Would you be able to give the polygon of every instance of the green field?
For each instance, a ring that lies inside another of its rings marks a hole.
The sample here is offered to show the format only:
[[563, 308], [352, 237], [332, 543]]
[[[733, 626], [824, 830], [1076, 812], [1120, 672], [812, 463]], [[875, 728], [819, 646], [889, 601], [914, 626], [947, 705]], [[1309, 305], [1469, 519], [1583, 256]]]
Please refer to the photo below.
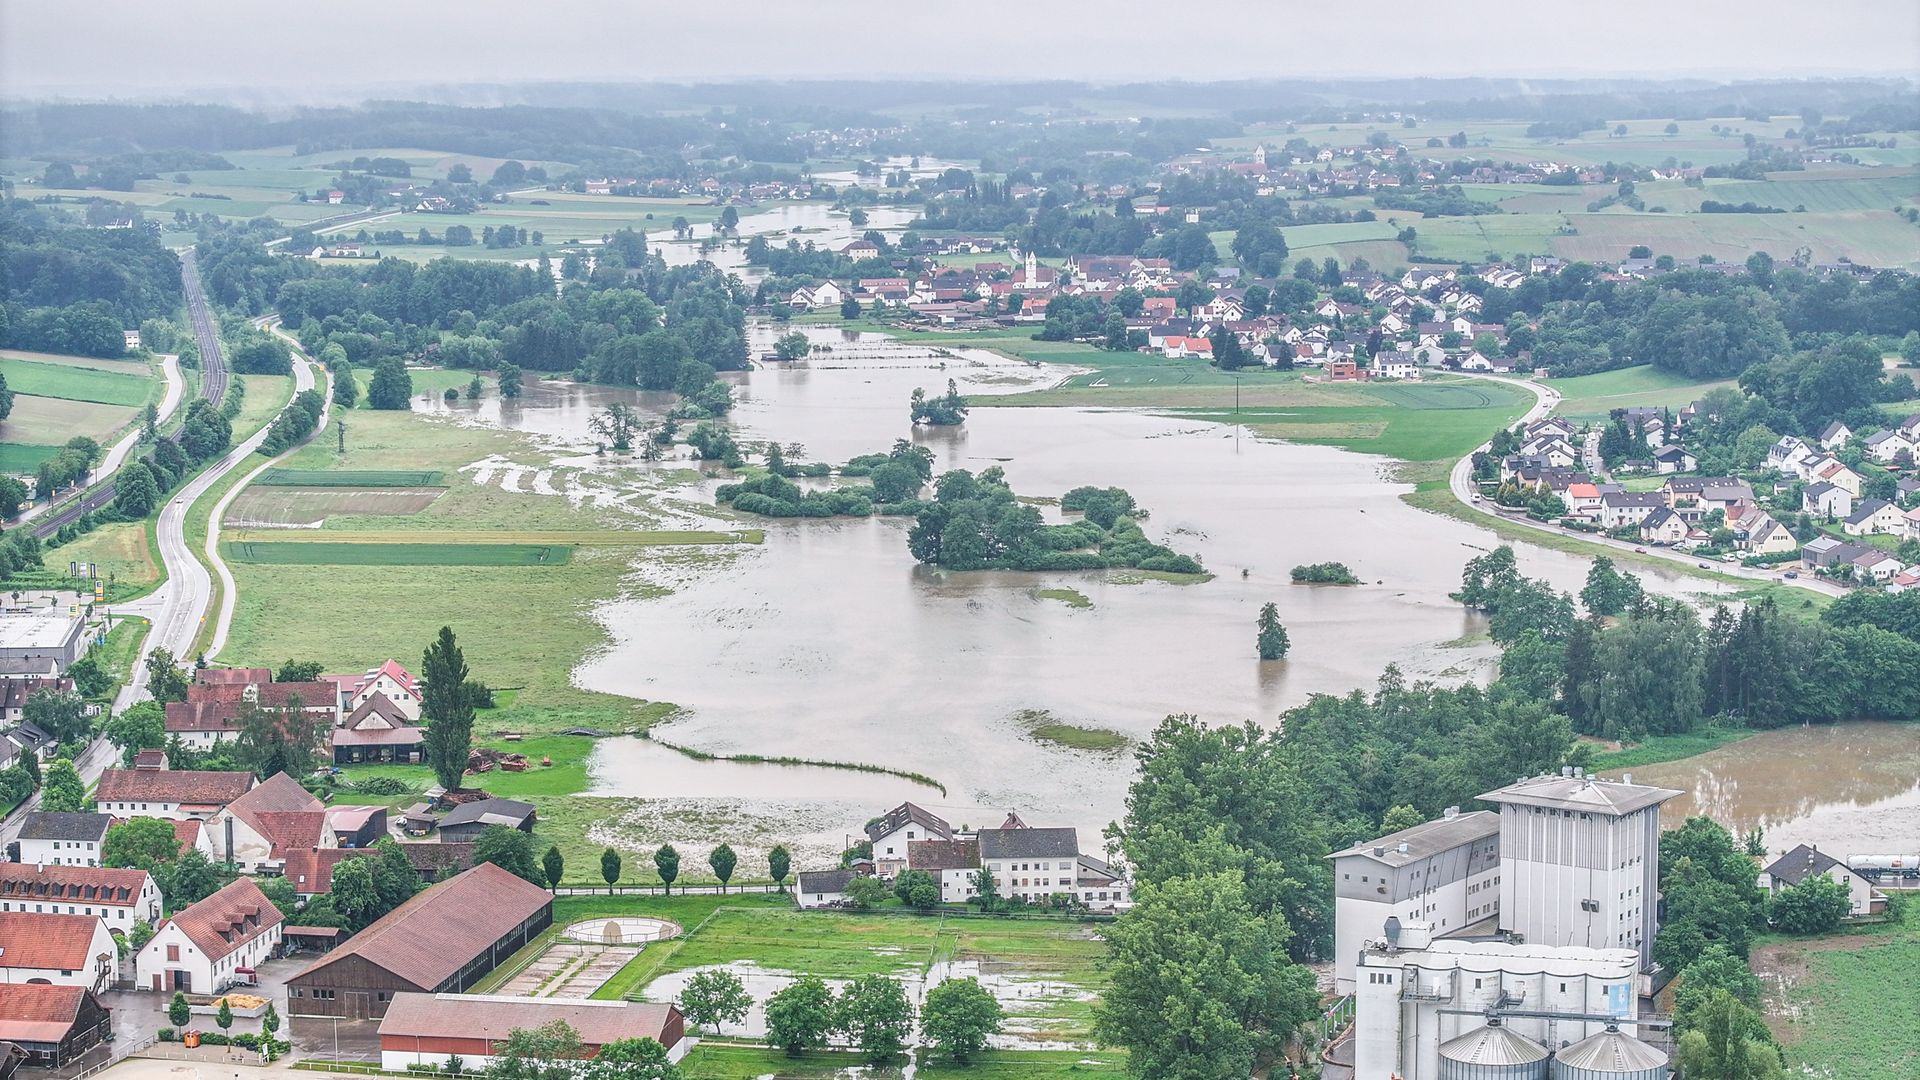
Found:
[[1456, 459], [1485, 441], [1488, 432], [1512, 423], [1527, 412], [1532, 396], [1492, 380], [1462, 380], [1451, 382], [1366, 384], [1363, 392], [1373, 400], [1370, 404], [1242, 407], [1238, 412], [1217, 409], [1179, 409], [1176, 413], [1225, 423], [1240, 422], [1257, 434], [1297, 442], [1335, 446], [1415, 462]]
[[0, 356], [0, 374], [4, 375], [9, 389], [18, 394], [110, 405], [141, 406], [147, 402], [156, 383], [141, 366], [128, 365], [129, 370], [123, 372], [26, 360], [15, 356]]
[[276, 467], [267, 470], [251, 482], [256, 486], [371, 488], [412, 488], [444, 486], [444, 472], [434, 470], [339, 470], [293, 469]]
[[1895, 893], [1890, 922], [1808, 940], [1771, 936], [1756, 944], [1752, 962], [1767, 989], [1766, 1004], [1770, 1024], [1785, 1049], [1789, 1071], [1795, 1074], [1845, 1076], [1850, 1080], [1909, 1080], [1920, 1075], [1920, 982], [1912, 975], [1920, 961], [1920, 896]]
[[54, 445], [13, 442], [9, 440], [0, 443], [0, 475], [32, 474], [42, 462], [55, 455], [63, 447]]
[[1575, 419], [1605, 418], [1612, 409], [1633, 406], [1662, 406], [1677, 410], [1711, 390], [1733, 385], [1733, 380], [1696, 381], [1647, 364], [1595, 374], [1548, 381], [1545, 385], [1561, 394], [1562, 400], [1555, 413]]
[[501, 544], [422, 543], [406, 544], [301, 542], [253, 542], [223, 543], [223, 552], [228, 561], [285, 565], [412, 566], [471, 566], [510, 567], [559, 565], [570, 561], [573, 549], [567, 546]]
[[[796, 1059], [774, 1049], [703, 1042], [679, 1065], [683, 1080], [823, 1080], [859, 1077], [869, 1080], [898, 1080], [906, 1075], [900, 1064], [871, 1066], [856, 1054], [837, 1052], [813, 1052]], [[1109, 1051], [1021, 1051], [989, 1050], [963, 1067], [925, 1055], [915, 1073], [918, 1077], [981, 1080], [1120, 1080], [1128, 1075], [1125, 1053]]]

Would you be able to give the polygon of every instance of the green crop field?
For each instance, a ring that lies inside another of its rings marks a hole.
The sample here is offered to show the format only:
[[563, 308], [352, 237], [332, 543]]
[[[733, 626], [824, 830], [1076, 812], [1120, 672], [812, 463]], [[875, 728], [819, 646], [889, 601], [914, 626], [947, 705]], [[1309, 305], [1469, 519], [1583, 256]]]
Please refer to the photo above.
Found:
[[[1472, 383], [1374, 384], [1363, 388], [1372, 403], [1242, 407], [1238, 413], [1220, 408], [1169, 410], [1222, 423], [1242, 422], [1257, 434], [1302, 443], [1338, 446], [1413, 462], [1449, 460], [1469, 452], [1497, 428], [1511, 423], [1525, 413], [1531, 398], [1522, 391], [1489, 379]], [[1348, 387], [1326, 387], [1330, 390], [1344, 390]]]
[[571, 560], [572, 546], [468, 543], [395, 543], [261, 542], [245, 541], [222, 544], [227, 558], [237, 562], [283, 565], [427, 566], [543, 566], [563, 564]]
[[1912, 974], [1920, 960], [1920, 896], [1895, 895], [1889, 923], [1858, 928], [1856, 932], [1813, 938], [1775, 939], [1756, 944], [1752, 962], [1767, 989], [1766, 1007], [1773, 1029], [1785, 1048], [1789, 1070], [1796, 1074], [1845, 1076], [1850, 1080], [1908, 1080], [1920, 1074], [1920, 982]]
[[39, 465], [59, 452], [61, 446], [15, 442], [10, 438], [6, 441], [0, 441], [0, 475], [29, 474], [38, 469]]
[[443, 472], [436, 470], [325, 470], [277, 468], [269, 469], [251, 482], [257, 486], [369, 488], [412, 488], [445, 486]]
[[128, 364], [125, 372], [28, 360], [12, 355], [0, 356], [0, 374], [4, 374], [9, 389], [15, 393], [91, 403], [137, 407], [146, 404], [157, 384], [143, 367]]

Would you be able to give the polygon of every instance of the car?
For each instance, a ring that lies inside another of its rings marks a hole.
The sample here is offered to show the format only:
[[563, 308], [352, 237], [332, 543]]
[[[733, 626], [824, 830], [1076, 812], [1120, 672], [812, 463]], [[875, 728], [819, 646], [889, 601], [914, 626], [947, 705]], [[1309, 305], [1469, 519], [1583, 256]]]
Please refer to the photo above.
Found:
[[1696, 564], [1697, 568], [1704, 569], [1709, 569], [1711, 568], [1709, 564], [1705, 562], [1697, 562]]
[[1784, 578], [1789, 580], [1796, 579], [1800, 576], [1797, 570], [1788, 570], [1783, 575]]
[[1637, 553], [1646, 553], [1646, 549], [1643, 547], [1635, 547], [1633, 550]]

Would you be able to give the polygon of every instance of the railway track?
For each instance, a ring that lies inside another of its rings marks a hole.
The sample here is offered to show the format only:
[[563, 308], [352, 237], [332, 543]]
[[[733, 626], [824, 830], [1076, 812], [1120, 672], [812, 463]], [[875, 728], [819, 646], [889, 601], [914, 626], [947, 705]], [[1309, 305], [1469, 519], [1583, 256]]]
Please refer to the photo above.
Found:
[[[228, 382], [229, 373], [219, 341], [217, 326], [210, 306], [206, 300], [198, 272], [193, 249], [188, 247], [181, 254], [183, 288], [189, 319], [199, 353], [202, 377], [199, 397], [217, 405], [223, 399]], [[110, 504], [117, 495], [117, 482], [110, 477], [91, 486], [67, 504], [34, 520], [29, 527], [35, 536], [44, 541], [85, 514]]]

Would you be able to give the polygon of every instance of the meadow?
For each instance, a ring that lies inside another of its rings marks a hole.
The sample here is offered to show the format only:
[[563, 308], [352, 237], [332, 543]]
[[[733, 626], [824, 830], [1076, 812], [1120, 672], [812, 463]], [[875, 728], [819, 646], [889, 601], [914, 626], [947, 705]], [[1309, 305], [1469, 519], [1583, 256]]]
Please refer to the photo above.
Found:
[[1766, 1010], [1770, 1025], [1785, 1048], [1789, 1071], [1808, 1070], [1810, 1075], [1844, 1075], [1851, 1080], [1907, 1080], [1920, 1073], [1920, 981], [1912, 977], [1920, 958], [1920, 896], [1896, 893], [1888, 922], [1816, 938], [1767, 937], [1756, 943], [1752, 963], [1767, 989]]
[[0, 423], [0, 473], [30, 473], [73, 437], [86, 436], [102, 443], [134, 421], [140, 407], [160, 396], [164, 385], [145, 363], [9, 351], [0, 354], [0, 373], [16, 397], [10, 416]]
[[1711, 390], [1734, 385], [1734, 380], [1697, 381], [1648, 365], [1638, 366], [1565, 379], [1550, 380], [1544, 384], [1560, 393], [1562, 399], [1556, 413], [1578, 420], [1605, 418], [1612, 409], [1634, 406], [1659, 406], [1677, 410]]
[[222, 544], [223, 556], [230, 562], [287, 565], [430, 567], [439, 566], [538, 567], [560, 565], [570, 561], [573, 549], [567, 546], [500, 543], [396, 543], [259, 542], [243, 541]]
[[267, 470], [252, 482], [257, 486], [372, 488], [422, 488], [443, 486], [445, 473], [435, 470], [322, 470], [275, 467]]

